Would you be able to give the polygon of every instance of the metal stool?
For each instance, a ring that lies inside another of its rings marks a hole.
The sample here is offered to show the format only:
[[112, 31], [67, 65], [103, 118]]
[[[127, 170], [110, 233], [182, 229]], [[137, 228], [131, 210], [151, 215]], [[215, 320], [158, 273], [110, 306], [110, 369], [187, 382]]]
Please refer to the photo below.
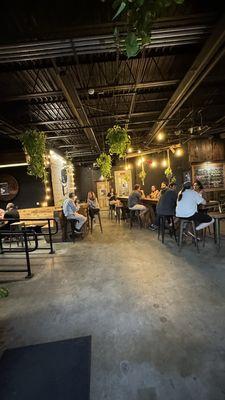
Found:
[[171, 237], [174, 236], [176, 243], [177, 241], [176, 232], [174, 222], [174, 216], [170, 215], [159, 215], [159, 219], [158, 234], [158, 238], [159, 240], [161, 234], [162, 239], [162, 243], [164, 243], [165, 229], [165, 224], [166, 220], [173, 225], [171, 226], [173, 227], [169, 227], [169, 233]]
[[185, 224], [191, 225], [193, 231], [193, 235], [195, 243], [196, 248], [199, 253], [198, 239], [197, 241], [197, 239], [196, 226], [194, 221], [192, 220], [187, 219], [183, 218], [179, 218], [180, 222], [179, 239], [178, 243], [179, 249], [180, 252], [182, 245], [183, 233]]
[[133, 226], [133, 222], [135, 222], [137, 220], [139, 224], [140, 229], [142, 229], [143, 225], [142, 220], [140, 215], [141, 211], [142, 210], [134, 210], [129, 208], [130, 214], [130, 228], [131, 230]]

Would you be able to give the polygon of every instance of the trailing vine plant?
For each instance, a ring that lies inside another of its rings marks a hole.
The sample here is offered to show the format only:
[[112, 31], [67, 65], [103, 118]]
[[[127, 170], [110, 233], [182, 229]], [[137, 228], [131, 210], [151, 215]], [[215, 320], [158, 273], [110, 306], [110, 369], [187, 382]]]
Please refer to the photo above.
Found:
[[96, 162], [99, 168], [100, 168], [101, 174], [106, 180], [111, 178], [111, 171], [112, 165], [111, 156], [106, 154], [107, 153], [101, 153], [101, 154], [96, 160]]
[[43, 181], [45, 181], [47, 174], [45, 167], [46, 140], [45, 133], [34, 130], [27, 130], [23, 135], [19, 137], [23, 147], [26, 157], [28, 163], [28, 167], [27, 171], [29, 175], [36, 176], [34, 177], [39, 178]]
[[115, 154], [119, 156], [119, 158], [124, 158], [126, 155], [127, 150], [131, 143], [131, 140], [129, 135], [127, 129], [123, 128], [122, 127], [118, 125], [114, 125], [112, 128], [108, 129], [106, 139], [106, 141], [109, 146], [109, 151], [111, 154]]
[[[126, 53], [128, 57], [132, 57], [136, 56], [142, 46], [150, 43], [151, 39], [151, 33], [153, 22], [158, 18], [164, 15], [169, 8], [174, 5], [178, 5], [182, 4], [185, 0], [115, 0], [113, 3], [113, 7], [116, 11], [113, 20], [125, 17], [127, 21], [128, 27], [126, 36], [125, 41], [125, 45]], [[114, 35], [118, 37], [118, 32], [117, 28]]]
[[173, 172], [171, 168], [169, 167], [164, 171], [166, 178], [167, 176], [167, 178], [170, 184], [171, 183], [176, 183], [176, 178], [173, 174]]

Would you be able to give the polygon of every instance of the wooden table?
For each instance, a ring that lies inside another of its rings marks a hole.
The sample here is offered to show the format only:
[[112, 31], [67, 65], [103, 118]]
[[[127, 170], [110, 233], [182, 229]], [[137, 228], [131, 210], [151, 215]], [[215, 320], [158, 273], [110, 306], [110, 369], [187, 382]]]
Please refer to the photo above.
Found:
[[201, 204], [200, 207], [201, 209], [206, 210], [212, 210], [218, 207], [219, 212], [221, 212], [221, 208], [220, 203], [219, 201], [209, 201], [205, 204]]

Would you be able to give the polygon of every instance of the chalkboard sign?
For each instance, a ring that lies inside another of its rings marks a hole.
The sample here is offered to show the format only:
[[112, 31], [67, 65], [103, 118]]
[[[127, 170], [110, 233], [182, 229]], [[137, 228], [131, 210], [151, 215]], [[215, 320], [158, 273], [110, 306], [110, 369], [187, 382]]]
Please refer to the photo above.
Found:
[[225, 188], [225, 164], [223, 163], [200, 163], [202, 164], [192, 165], [192, 172], [194, 181], [196, 179], [200, 180], [206, 190], [221, 190]]

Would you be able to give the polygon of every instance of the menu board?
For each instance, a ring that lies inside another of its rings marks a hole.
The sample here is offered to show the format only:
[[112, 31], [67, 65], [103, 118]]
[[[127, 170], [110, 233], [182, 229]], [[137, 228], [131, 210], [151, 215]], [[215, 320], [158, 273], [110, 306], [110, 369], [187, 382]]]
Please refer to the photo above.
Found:
[[200, 180], [203, 185], [205, 189], [212, 190], [217, 190], [224, 189], [225, 187], [225, 164], [223, 163], [203, 163], [196, 165], [192, 165], [193, 179], [197, 179]]

